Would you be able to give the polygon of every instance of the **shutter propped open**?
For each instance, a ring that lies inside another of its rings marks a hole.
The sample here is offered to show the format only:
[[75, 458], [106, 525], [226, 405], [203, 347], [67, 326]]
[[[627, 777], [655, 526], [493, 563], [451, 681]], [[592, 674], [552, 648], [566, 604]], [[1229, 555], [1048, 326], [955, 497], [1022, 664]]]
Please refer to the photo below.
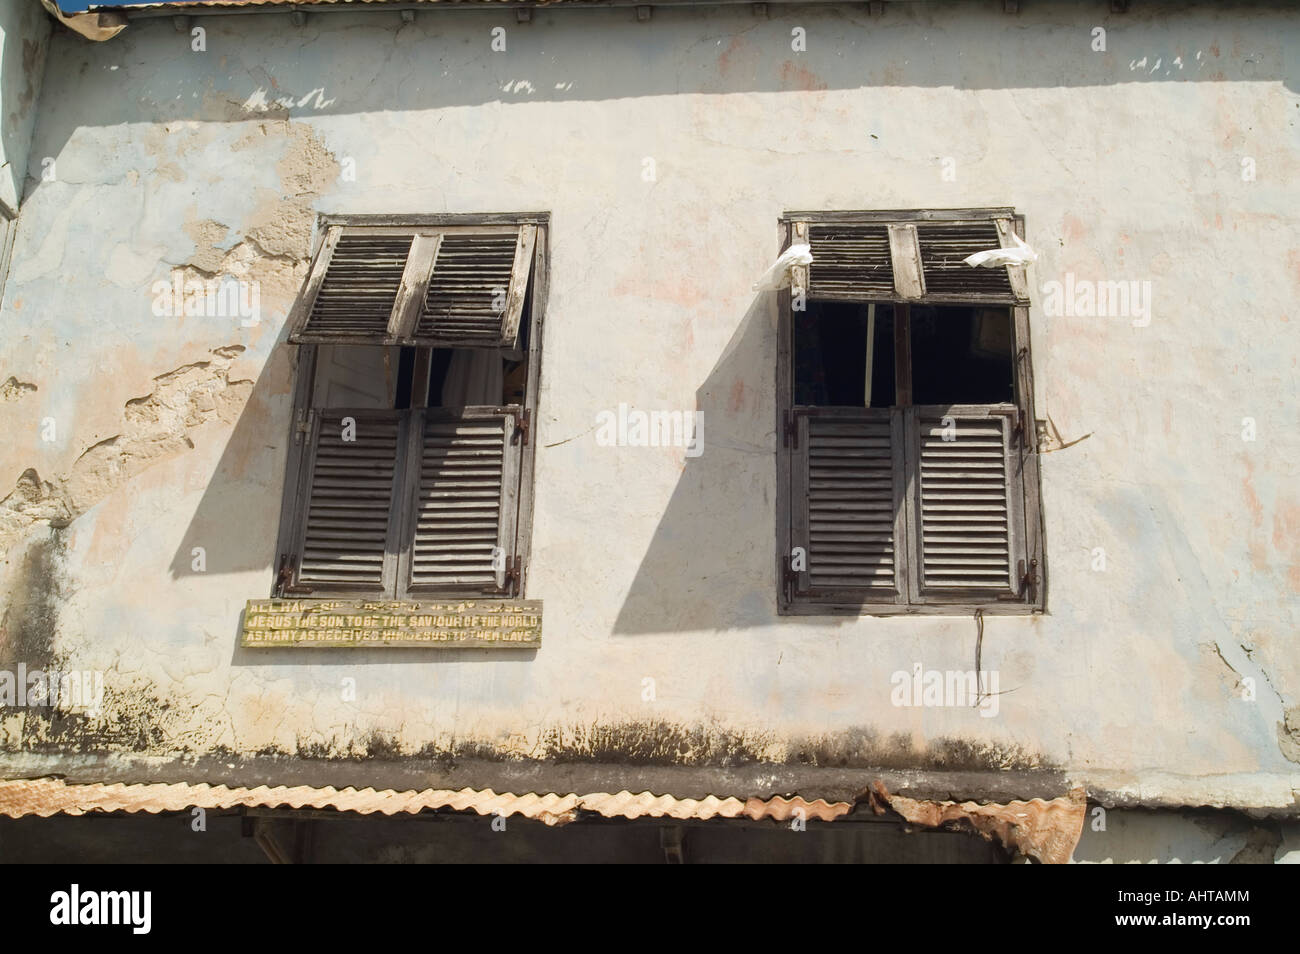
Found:
[[536, 240], [536, 225], [511, 226], [417, 227], [329, 227], [296, 307], [291, 342], [314, 343], [512, 348], [516, 347]]
[[345, 233], [337, 227], [331, 227], [313, 265], [300, 305], [303, 314], [290, 339], [296, 343], [383, 343], [390, 339], [390, 322], [413, 241], [412, 234]]
[[808, 230], [813, 261], [809, 268], [809, 298], [826, 300], [862, 301], [890, 299], [896, 297], [890, 250], [889, 230], [886, 224], [828, 223], [809, 223]]
[[916, 226], [927, 299], [1016, 301], [1006, 267], [988, 268], [968, 266], [963, 260], [976, 252], [1003, 247], [997, 227], [993, 219], [982, 222], [960, 223], [921, 223]]
[[833, 219], [804, 221], [797, 213], [790, 216], [793, 227], [807, 229], [814, 262], [809, 267], [808, 298], [829, 301], [972, 302], [1022, 304], [1029, 302], [1024, 266], [986, 268], [967, 265], [963, 259], [977, 252], [1011, 246], [1014, 224], [1007, 210], [964, 210], [909, 218], [902, 213], [843, 213]]
[[443, 234], [414, 335], [420, 342], [511, 348], [516, 344], [536, 237], [536, 227], [527, 225], [504, 231], [472, 231]]

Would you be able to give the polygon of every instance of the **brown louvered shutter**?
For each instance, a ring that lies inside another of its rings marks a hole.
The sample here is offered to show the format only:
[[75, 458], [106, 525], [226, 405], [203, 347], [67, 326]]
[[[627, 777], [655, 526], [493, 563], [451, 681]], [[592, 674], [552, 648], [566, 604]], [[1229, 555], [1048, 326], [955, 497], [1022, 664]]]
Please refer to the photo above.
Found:
[[1014, 225], [1009, 216], [978, 218], [856, 222], [793, 222], [794, 228], [807, 228], [814, 262], [809, 267], [809, 299], [849, 301], [979, 302], [1027, 303], [1029, 296], [1023, 267], [972, 267], [963, 260], [976, 252], [1012, 246]]
[[1004, 239], [995, 220], [953, 223], [923, 222], [916, 225], [927, 300], [995, 300], [1013, 302], [1018, 298], [1013, 289], [1008, 267], [985, 268], [968, 266], [963, 259], [978, 252], [1011, 245], [1009, 238]]
[[406, 592], [414, 595], [443, 592], [494, 592], [506, 581], [504, 572], [515, 559], [515, 531], [520, 455], [514, 414], [500, 408], [467, 408], [456, 410], [430, 409], [417, 415], [418, 445], [413, 451], [407, 495], [408, 518], [399, 573]]
[[480, 231], [447, 232], [442, 235], [413, 337], [419, 342], [450, 346], [515, 347], [535, 244], [536, 226], [526, 225], [515, 228]]
[[886, 409], [819, 408], [796, 410], [796, 443], [792, 457], [792, 545], [806, 550], [807, 568], [796, 576], [794, 594], [828, 602], [898, 602], [903, 600], [904, 552], [900, 545], [903, 514], [902, 418], [899, 412]]
[[809, 223], [808, 230], [813, 261], [809, 268], [808, 298], [825, 300], [866, 301], [896, 298], [890, 250], [889, 230], [885, 224], [853, 224]]
[[296, 583], [316, 591], [391, 593], [395, 570], [396, 526], [391, 518], [398, 490], [400, 448], [405, 435], [401, 412], [365, 410], [330, 409], [317, 412], [307, 450], [306, 496], [298, 537]]
[[1014, 428], [1015, 410], [1010, 408], [967, 406], [956, 408], [919, 407], [907, 410], [911, 481], [912, 543], [914, 550], [913, 599], [929, 602], [961, 602], [974, 598], [1019, 598], [1025, 542], [1022, 470]]
[[331, 226], [313, 265], [300, 307], [304, 311], [290, 340], [299, 343], [379, 343], [390, 338], [390, 322], [414, 239], [412, 234], [393, 234], [389, 231], [367, 232], [349, 232]]
[[331, 226], [313, 263], [310, 275], [298, 302], [290, 340], [295, 343], [401, 344], [418, 346], [512, 348], [516, 347], [536, 239], [536, 225], [451, 228]]

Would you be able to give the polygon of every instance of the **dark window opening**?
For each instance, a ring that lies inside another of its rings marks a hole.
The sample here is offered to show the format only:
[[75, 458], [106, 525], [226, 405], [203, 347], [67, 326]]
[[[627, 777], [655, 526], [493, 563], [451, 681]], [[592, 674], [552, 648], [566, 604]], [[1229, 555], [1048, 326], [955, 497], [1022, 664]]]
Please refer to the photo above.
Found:
[[416, 349], [411, 347], [402, 347], [400, 351], [398, 365], [394, 408], [400, 410], [408, 409], [412, 406], [413, 390], [412, 384], [414, 373], [416, 354]]
[[[894, 323], [892, 306], [886, 303], [874, 304], [808, 301], [806, 310], [794, 312], [794, 358], [795, 404], [803, 406], [869, 407], [890, 407], [895, 405]], [[868, 343], [869, 327], [872, 331], [870, 347]], [[870, 367], [870, 384], [866, 377]]]
[[911, 306], [910, 313], [913, 403], [919, 405], [980, 404], [1012, 403], [1014, 399], [1014, 370], [1011, 314], [1007, 308]]
[[[806, 311], [792, 313], [794, 332], [794, 404], [800, 406], [855, 407], [896, 407], [895, 323], [894, 306], [887, 303], [878, 304], [808, 301]], [[1014, 403], [1014, 345], [1010, 310], [1002, 307], [911, 305], [908, 310], [911, 395], [912, 405], [995, 404]], [[869, 324], [873, 328], [870, 348], [867, 341]]]
[[[433, 348], [430, 355], [427, 400], [427, 407], [494, 406], [525, 405], [528, 371], [528, 343], [530, 330], [526, 322], [521, 325], [516, 349], [461, 349]], [[531, 314], [531, 291], [526, 298], [524, 314]]]
[[427, 397], [427, 407], [499, 406], [524, 405], [527, 379], [526, 353], [488, 349], [440, 349], [432, 349]]
[[437, 348], [432, 350], [427, 403], [429, 407], [441, 407], [443, 390], [447, 377], [453, 353], [451, 349]]
[[792, 214], [787, 221], [789, 241], [812, 246], [813, 265], [790, 270], [791, 292], [780, 300], [781, 390], [777, 397], [778, 610], [783, 614], [1030, 613], [1043, 611], [1045, 581], [1037, 464], [1032, 432], [1027, 280], [1021, 269], [971, 269], [963, 263], [971, 253], [1003, 245], [1024, 226], [1009, 209]]

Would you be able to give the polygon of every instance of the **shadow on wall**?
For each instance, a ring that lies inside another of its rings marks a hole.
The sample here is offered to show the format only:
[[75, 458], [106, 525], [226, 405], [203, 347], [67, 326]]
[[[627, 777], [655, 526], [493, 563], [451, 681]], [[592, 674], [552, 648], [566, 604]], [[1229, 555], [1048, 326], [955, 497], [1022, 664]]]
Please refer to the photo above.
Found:
[[[292, 393], [296, 377], [297, 347], [288, 343], [289, 322], [285, 322], [242, 409], [168, 568], [171, 579], [260, 571], [262, 579], [240, 594], [241, 599], [270, 598], [279, 561], [276, 548], [291, 435]], [[390, 648], [351, 649], [342, 655], [334, 648], [242, 649], [235, 634], [242, 628], [243, 611], [228, 620], [232, 665], [358, 665], [379, 664], [398, 668], [414, 659], [443, 662], [485, 661], [534, 658], [537, 649], [406, 648], [397, 654]], [[202, 548], [203, 569], [196, 567], [196, 548]]]
[[696, 408], [703, 418], [701, 454], [685, 459], [684, 468], [613, 626], [615, 634], [629, 634], [744, 629], [776, 622], [775, 561], [775, 410], [771, 400], [776, 358], [776, 293], [766, 292], [754, 298], [725, 350], [696, 392]]
[[[621, 634], [739, 630], [778, 623], [777, 534], [777, 446], [775, 390], [778, 354], [776, 323], [778, 293], [767, 292], [754, 299], [722, 354], [696, 392], [696, 406], [703, 419], [701, 453], [687, 460], [617, 617], [613, 632]], [[820, 430], [822, 454], [835, 452], [837, 460], [814, 456], [813, 481], [821, 480], [820, 507], [845, 511], [839, 515], [855, 533], [886, 532], [865, 525], [870, 521], [896, 521], [892, 504], [862, 499], [860, 468], [879, 465], [862, 461], [872, 451], [842, 445], [862, 440], [857, 424], [837, 425], [853, 429], [850, 437], [831, 423]], [[852, 564], [860, 572], [871, 557], [855, 552], [851, 558], [843, 554], [847, 541], [822, 540], [815, 565]], [[848, 621], [832, 612], [778, 618], [782, 626], [803, 625], [820, 628]], [[826, 344], [827, 350], [841, 346], [836, 341]]]
[[[1271, 3], [1109, 15], [1092, 0], [1044, 5], [1009, 18], [982, 4], [893, 4], [884, 16], [872, 16], [863, 3], [772, 10], [770, 19], [756, 17], [742, 6], [709, 10], [657, 7], [652, 24], [638, 23], [630, 9], [537, 10], [531, 23], [519, 24], [512, 12], [428, 11], [406, 24], [393, 11], [310, 13], [303, 27], [284, 30], [273, 17], [197, 17], [206, 32], [207, 53], [193, 56], [167, 17], [137, 19], [111, 42], [91, 44], [75, 36], [56, 37], [42, 95], [39, 147], [55, 157], [78, 131], [144, 121], [230, 122], [429, 110], [480, 105], [595, 102], [683, 94], [798, 93], [907, 87], [967, 91], [1102, 87], [1136, 83], [1281, 83], [1292, 92], [1300, 88], [1284, 43], [1296, 30], [1295, 16]], [[883, 112], [863, 133], [864, 149], [900, 149], [915, 120]], [[518, 127], [492, 113], [481, 136], [507, 148], [518, 139]], [[642, 113], [624, 109], [627, 127], [606, 127], [602, 134], [614, 138], [637, 129]], [[567, 135], [565, 122], [532, 128], [533, 139]], [[492, 52], [493, 29], [503, 28], [506, 50]], [[998, 50], [996, 57], [953, 55], [960, 50]], [[1105, 51], [1093, 49], [1097, 27], [1107, 30]], [[767, 121], [779, 127], [782, 106], [777, 101]], [[801, 30], [806, 49], [796, 49]], [[383, 49], [379, 58], [361, 51]]]
[[[287, 343], [288, 323], [283, 324], [235, 424], [218, 463], [210, 477], [168, 570], [172, 579], [201, 575], [207, 576], [261, 570], [266, 572], [266, 585], [247, 595], [251, 598], [269, 597], [273, 580], [273, 564], [288, 445], [296, 349]], [[195, 548], [202, 548], [202, 570], [198, 566]]]
[[0, 190], [0, 195], [15, 213], [24, 188], [22, 174], [27, 165], [33, 118], [44, 68], [50, 30], [49, 18], [38, 4], [6, 0], [0, 7], [0, 85], [4, 86], [0, 102], [4, 108], [0, 119], [0, 159], [6, 164], [0, 173], [6, 180], [13, 176], [14, 193], [10, 195], [8, 181]]

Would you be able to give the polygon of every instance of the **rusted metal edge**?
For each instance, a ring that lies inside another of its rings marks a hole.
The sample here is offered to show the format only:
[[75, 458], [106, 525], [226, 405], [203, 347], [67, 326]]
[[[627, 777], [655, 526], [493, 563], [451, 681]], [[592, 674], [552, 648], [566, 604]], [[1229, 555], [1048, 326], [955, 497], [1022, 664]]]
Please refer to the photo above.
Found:
[[59, 777], [0, 781], [0, 815], [12, 818], [118, 812], [175, 812], [197, 807], [213, 809], [258, 808], [328, 809], [389, 816], [441, 809], [475, 812], [480, 815], [520, 815], [552, 826], [575, 820], [582, 811], [608, 818], [666, 817], [680, 819], [739, 818], [785, 820], [796, 817], [827, 822], [853, 811], [853, 803], [780, 797], [740, 799], [734, 797], [693, 799], [649, 793], [515, 794], [473, 789], [405, 791], [301, 786], [285, 786], [246, 788], [183, 783], [108, 783], [70, 784]]
[[66, 14], [60, 10], [55, 0], [41, 0], [42, 6], [50, 15], [73, 31], [90, 40], [97, 42], [103, 42], [117, 35], [128, 25], [128, 18], [121, 8], [98, 8]]
[[923, 827], [973, 831], [988, 840], [1000, 842], [1007, 850], [1050, 864], [1068, 864], [1081, 836], [1087, 808], [1087, 794], [1082, 786], [1077, 786], [1063, 796], [1049, 800], [1038, 798], [1001, 804], [982, 804], [971, 801], [926, 801], [890, 794], [882, 782], [876, 781], [864, 794], [873, 811], [879, 814], [896, 813], [911, 824]]
[[[482, 815], [521, 816], [553, 826], [567, 824], [587, 812], [606, 818], [669, 818], [682, 820], [739, 819], [783, 821], [792, 820], [830, 822], [854, 812], [855, 802], [776, 796], [765, 799], [709, 796], [699, 799], [623, 791], [616, 794], [497, 793], [490, 789], [404, 791], [302, 786], [241, 788], [201, 783], [103, 783], [71, 784], [59, 778], [0, 780], [0, 816], [12, 818], [123, 812], [179, 812], [191, 809], [280, 808], [342, 811], [390, 816], [445, 809]], [[1007, 804], [918, 800], [891, 794], [878, 780], [859, 797], [875, 814], [895, 813], [910, 825], [972, 831], [1013, 851], [1047, 863], [1068, 863], [1082, 831], [1088, 798], [1082, 786], [1051, 800], [1012, 801]]]

